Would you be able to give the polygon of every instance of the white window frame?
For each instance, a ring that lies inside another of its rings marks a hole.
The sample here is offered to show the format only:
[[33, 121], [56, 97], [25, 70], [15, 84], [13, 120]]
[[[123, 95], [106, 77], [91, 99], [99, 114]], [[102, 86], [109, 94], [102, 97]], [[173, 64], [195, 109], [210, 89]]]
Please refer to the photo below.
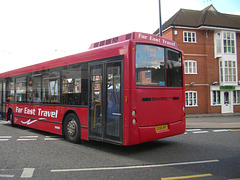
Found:
[[185, 94], [185, 106], [188, 107], [197, 107], [198, 105], [197, 91], [186, 91]]
[[197, 74], [197, 61], [193, 60], [185, 60], [184, 63], [184, 70], [185, 74]]
[[221, 105], [221, 91], [219, 90], [212, 90], [211, 93], [211, 105], [213, 106], [217, 106]]
[[233, 104], [235, 105], [239, 105], [240, 103], [240, 90], [234, 90], [233, 93]]
[[223, 44], [223, 53], [226, 54], [235, 54], [236, 52], [236, 43], [235, 45], [236, 39], [235, 32], [225, 32], [224, 30], [223, 34], [223, 38], [222, 36], [223, 40], [222, 42]]
[[236, 39], [236, 32], [226, 31], [216, 31], [214, 34], [214, 42], [215, 54], [215, 58], [217, 57], [221, 57], [225, 55], [236, 55], [237, 48]]
[[221, 54], [222, 52], [222, 46], [223, 44], [221, 36], [221, 32], [217, 32], [215, 35], [215, 54]]
[[219, 73], [220, 83], [229, 83], [233, 85], [237, 83], [237, 64], [236, 60], [222, 60], [220, 61], [219, 62]]
[[183, 31], [183, 42], [196, 43], [197, 41], [196, 36], [196, 32], [190, 31]]

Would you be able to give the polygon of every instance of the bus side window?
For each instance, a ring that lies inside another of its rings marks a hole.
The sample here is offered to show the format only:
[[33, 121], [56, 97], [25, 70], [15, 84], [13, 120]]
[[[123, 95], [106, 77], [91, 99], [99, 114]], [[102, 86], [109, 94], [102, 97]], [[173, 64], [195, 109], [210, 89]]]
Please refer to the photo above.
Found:
[[61, 96], [61, 104], [74, 105], [87, 105], [88, 99], [87, 94], [88, 96], [88, 68], [88, 64], [86, 63], [81, 63], [83, 64], [79, 64], [71, 65], [63, 67], [61, 79], [62, 83]]
[[[54, 70], [52, 71], [46, 71], [43, 76], [42, 91], [43, 95], [42, 93], [43, 100], [42, 98], [41, 102], [46, 103], [48, 103], [55, 104], [60, 102], [60, 96], [59, 98], [60, 92], [60, 72], [58, 71], [54, 71]], [[37, 99], [37, 97], [35, 98]], [[37, 102], [37, 100], [35, 101]]]
[[81, 105], [87, 105], [88, 103], [88, 75], [87, 64], [84, 64], [84, 66], [82, 66], [82, 71], [81, 78], [82, 76], [81, 87], [81, 95], [82, 93], [81, 98], [82, 96], [81, 101]]
[[38, 72], [34, 74], [33, 77], [33, 91], [32, 95], [33, 99], [33, 102], [39, 104], [42, 102], [42, 92], [41, 94], [42, 88], [42, 82], [41, 84], [42, 78], [42, 74]]
[[81, 68], [79, 64], [75, 65], [65, 66], [63, 70], [62, 71], [62, 89], [61, 100], [61, 104], [74, 105], [80, 105], [81, 93]]
[[6, 95], [7, 94], [6, 98], [6, 102], [14, 102], [15, 98], [15, 78], [7, 78]]
[[33, 80], [32, 76], [28, 76], [27, 85], [27, 101], [28, 103], [32, 103], [33, 101]]
[[20, 78], [16, 78], [16, 91], [15, 102], [21, 102], [19, 103], [23, 102], [23, 103], [27, 101], [27, 97], [25, 96], [27, 96], [26, 92], [27, 94], [26, 87], [26, 77], [22, 77]]

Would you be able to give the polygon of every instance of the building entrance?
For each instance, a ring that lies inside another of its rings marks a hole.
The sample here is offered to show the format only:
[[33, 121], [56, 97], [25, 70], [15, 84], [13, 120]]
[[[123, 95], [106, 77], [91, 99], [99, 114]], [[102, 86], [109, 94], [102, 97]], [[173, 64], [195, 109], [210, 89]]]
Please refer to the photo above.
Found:
[[222, 102], [221, 109], [222, 113], [233, 113], [233, 98], [232, 91], [222, 91], [221, 93], [221, 97], [222, 101], [220, 102]]

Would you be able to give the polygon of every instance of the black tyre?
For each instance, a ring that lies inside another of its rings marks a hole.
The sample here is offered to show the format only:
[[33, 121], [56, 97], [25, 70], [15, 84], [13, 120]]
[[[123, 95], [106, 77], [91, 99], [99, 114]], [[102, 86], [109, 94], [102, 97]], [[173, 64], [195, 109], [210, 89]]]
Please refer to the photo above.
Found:
[[71, 113], [67, 115], [64, 122], [64, 135], [67, 140], [73, 143], [80, 143], [81, 141], [80, 123], [80, 122], [78, 118], [74, 113]]

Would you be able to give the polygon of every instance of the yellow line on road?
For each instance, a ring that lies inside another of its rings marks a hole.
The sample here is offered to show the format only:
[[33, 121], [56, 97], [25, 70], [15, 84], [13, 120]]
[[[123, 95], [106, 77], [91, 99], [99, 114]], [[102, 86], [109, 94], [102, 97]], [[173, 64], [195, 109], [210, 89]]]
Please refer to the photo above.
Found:
[[226, 125], [230, 124], [239, 125], [240, 123], [238, 122], [233, 122], [231, 123], [220, 123], [222, 124], [226, 124]]
[[203, 177], [212, 176], [212, 174], [201, 174], [197, 175], [193, 175], [187, 176], [171, 177], [161, 178], [161, 180], [174, 180], [185, 179], [196, 178]]
[[240, 131], [240, 129], [227, 129], [230, 131]]

